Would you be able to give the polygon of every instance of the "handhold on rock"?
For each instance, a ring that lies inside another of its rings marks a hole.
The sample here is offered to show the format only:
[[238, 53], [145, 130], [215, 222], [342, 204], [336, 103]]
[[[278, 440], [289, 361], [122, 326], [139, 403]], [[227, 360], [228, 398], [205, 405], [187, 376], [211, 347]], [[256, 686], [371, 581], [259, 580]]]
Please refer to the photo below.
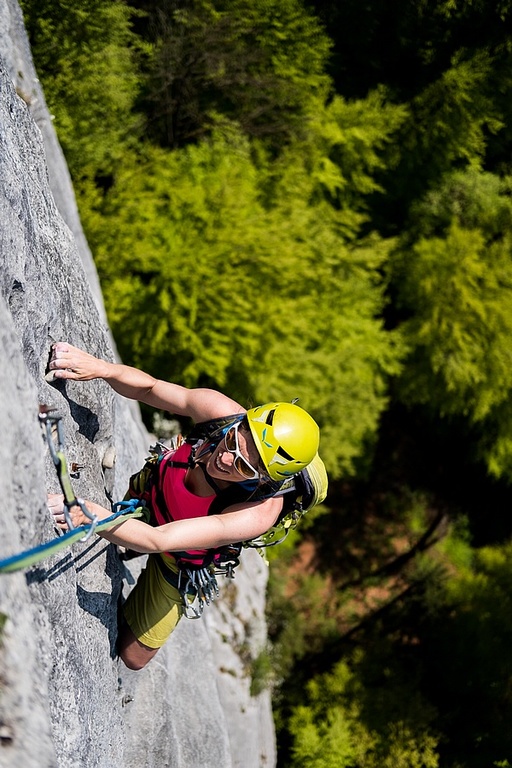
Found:
[[103, 468], [111, 468], [114, 466], [116, 459], [116, 450], [115, 446], [111, 445], [106, 450], [103, 457], [102, 464]]

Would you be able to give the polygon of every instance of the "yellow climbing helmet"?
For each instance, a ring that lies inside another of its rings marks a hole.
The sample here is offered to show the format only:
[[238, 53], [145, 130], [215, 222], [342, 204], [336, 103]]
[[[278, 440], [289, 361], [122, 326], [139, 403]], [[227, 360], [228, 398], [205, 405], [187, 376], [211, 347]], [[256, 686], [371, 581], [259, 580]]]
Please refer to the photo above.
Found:
[[252, 436], [267, 472], [273, 480], [282, 480], [299, 472], [311, 462], [317, 453], [319, 445], [319, 428], [315, 421], [305, 410], [293, 403], [274, 402], [258, 406], [247, 411], [247, 419]]

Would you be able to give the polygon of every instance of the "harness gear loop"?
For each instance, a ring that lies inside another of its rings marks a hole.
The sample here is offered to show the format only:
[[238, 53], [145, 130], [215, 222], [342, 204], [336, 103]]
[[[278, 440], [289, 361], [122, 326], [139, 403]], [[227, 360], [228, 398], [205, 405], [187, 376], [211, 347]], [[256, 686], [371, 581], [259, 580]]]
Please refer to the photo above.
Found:
[[178, 574], [168, 568], [159, 556], [157, 562], [166, 581], [178, 590], [182, 601], [183, 617], [190, 619], [196, 619], [202, 616], [205, 605], [209, 606], [221, 593], [216, 578], [217, 569], [211, 564], [201, 568], [179, 568]]
[[190, 619], [200, 618], [203, 613], [205, 605], [209, 606], [214, 599], [220, 595], [220, 591], [213, 571], [210, 568], [206, 567], [195, 570], [189, 569], [179, 571], [175, 585], [179, 592], [182, 598], [182, 604], [184, 616]]
[[83, 500], [77, 498], [73, 490], [69, 474], [67, 461], [65, 453], [64, 435], [62, 421], [62, 416], [52, 413], [53, 409], [41, 404], [39, 411], [39, 419], [41, 426], [45, 428], [46, 441], [54, 464], [61, 489], [64, 496], [64, 517], [69, 530], [75, 530], [69, 512], [73, 506], [78, 506], [82, 512], [91, 522], [90, 526], [86, 534], [80, 539], [81, 543], [88, 541], [95, 531], [98, 521], [98, 517], [89, 511]]

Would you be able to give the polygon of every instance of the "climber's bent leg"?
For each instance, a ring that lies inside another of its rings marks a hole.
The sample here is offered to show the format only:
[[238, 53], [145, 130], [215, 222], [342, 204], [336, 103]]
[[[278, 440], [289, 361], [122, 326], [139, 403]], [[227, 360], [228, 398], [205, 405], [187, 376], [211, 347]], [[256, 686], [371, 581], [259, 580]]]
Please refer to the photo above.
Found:
[[156, 558], [163, 558], [167, 567], [177, 570], [172, 558], [164, 555], [157, 554], [148, 556], [146, 567], [142, 571], [134, 588], [129, 595], [122, 609], [124, 620], [119, 632], [118, 651], [121, 658], [130, 669], [141, 669], [150, 661], [167, 640], [181, 618], [183, 611], [182, 599], [178, 590], [165, 579]]
[[125, 622], [119, 633], [118, 640], [118, 652], [119, 656], [127, 667], [132, 670], [139, 670], [145, 667], [158, 652], [158, 648], [153, 649], [146, 646], [137, 639]]

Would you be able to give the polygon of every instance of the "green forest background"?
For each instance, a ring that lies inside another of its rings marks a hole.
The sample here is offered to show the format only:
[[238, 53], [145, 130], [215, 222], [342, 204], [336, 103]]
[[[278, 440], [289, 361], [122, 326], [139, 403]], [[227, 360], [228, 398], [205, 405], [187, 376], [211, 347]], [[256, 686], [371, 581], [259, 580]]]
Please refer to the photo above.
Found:
[[272, 557], [268, 610], [271, 645], [252, 666], [253, 693], [270, 684], [273, 688], [280, 766], [291, 768], [485, 768], [512, 765], [512, 197], [512, 3], [507, 0], [224, 0], [22, 0], [36, 65], [74, 181], [82, 221], [98, 268], [112, 330], [123, 361], [185, 385], [218, 387], [246, 405], [297, 397], [322, 426], [321, 452], [332, 480], [328, 499]]

